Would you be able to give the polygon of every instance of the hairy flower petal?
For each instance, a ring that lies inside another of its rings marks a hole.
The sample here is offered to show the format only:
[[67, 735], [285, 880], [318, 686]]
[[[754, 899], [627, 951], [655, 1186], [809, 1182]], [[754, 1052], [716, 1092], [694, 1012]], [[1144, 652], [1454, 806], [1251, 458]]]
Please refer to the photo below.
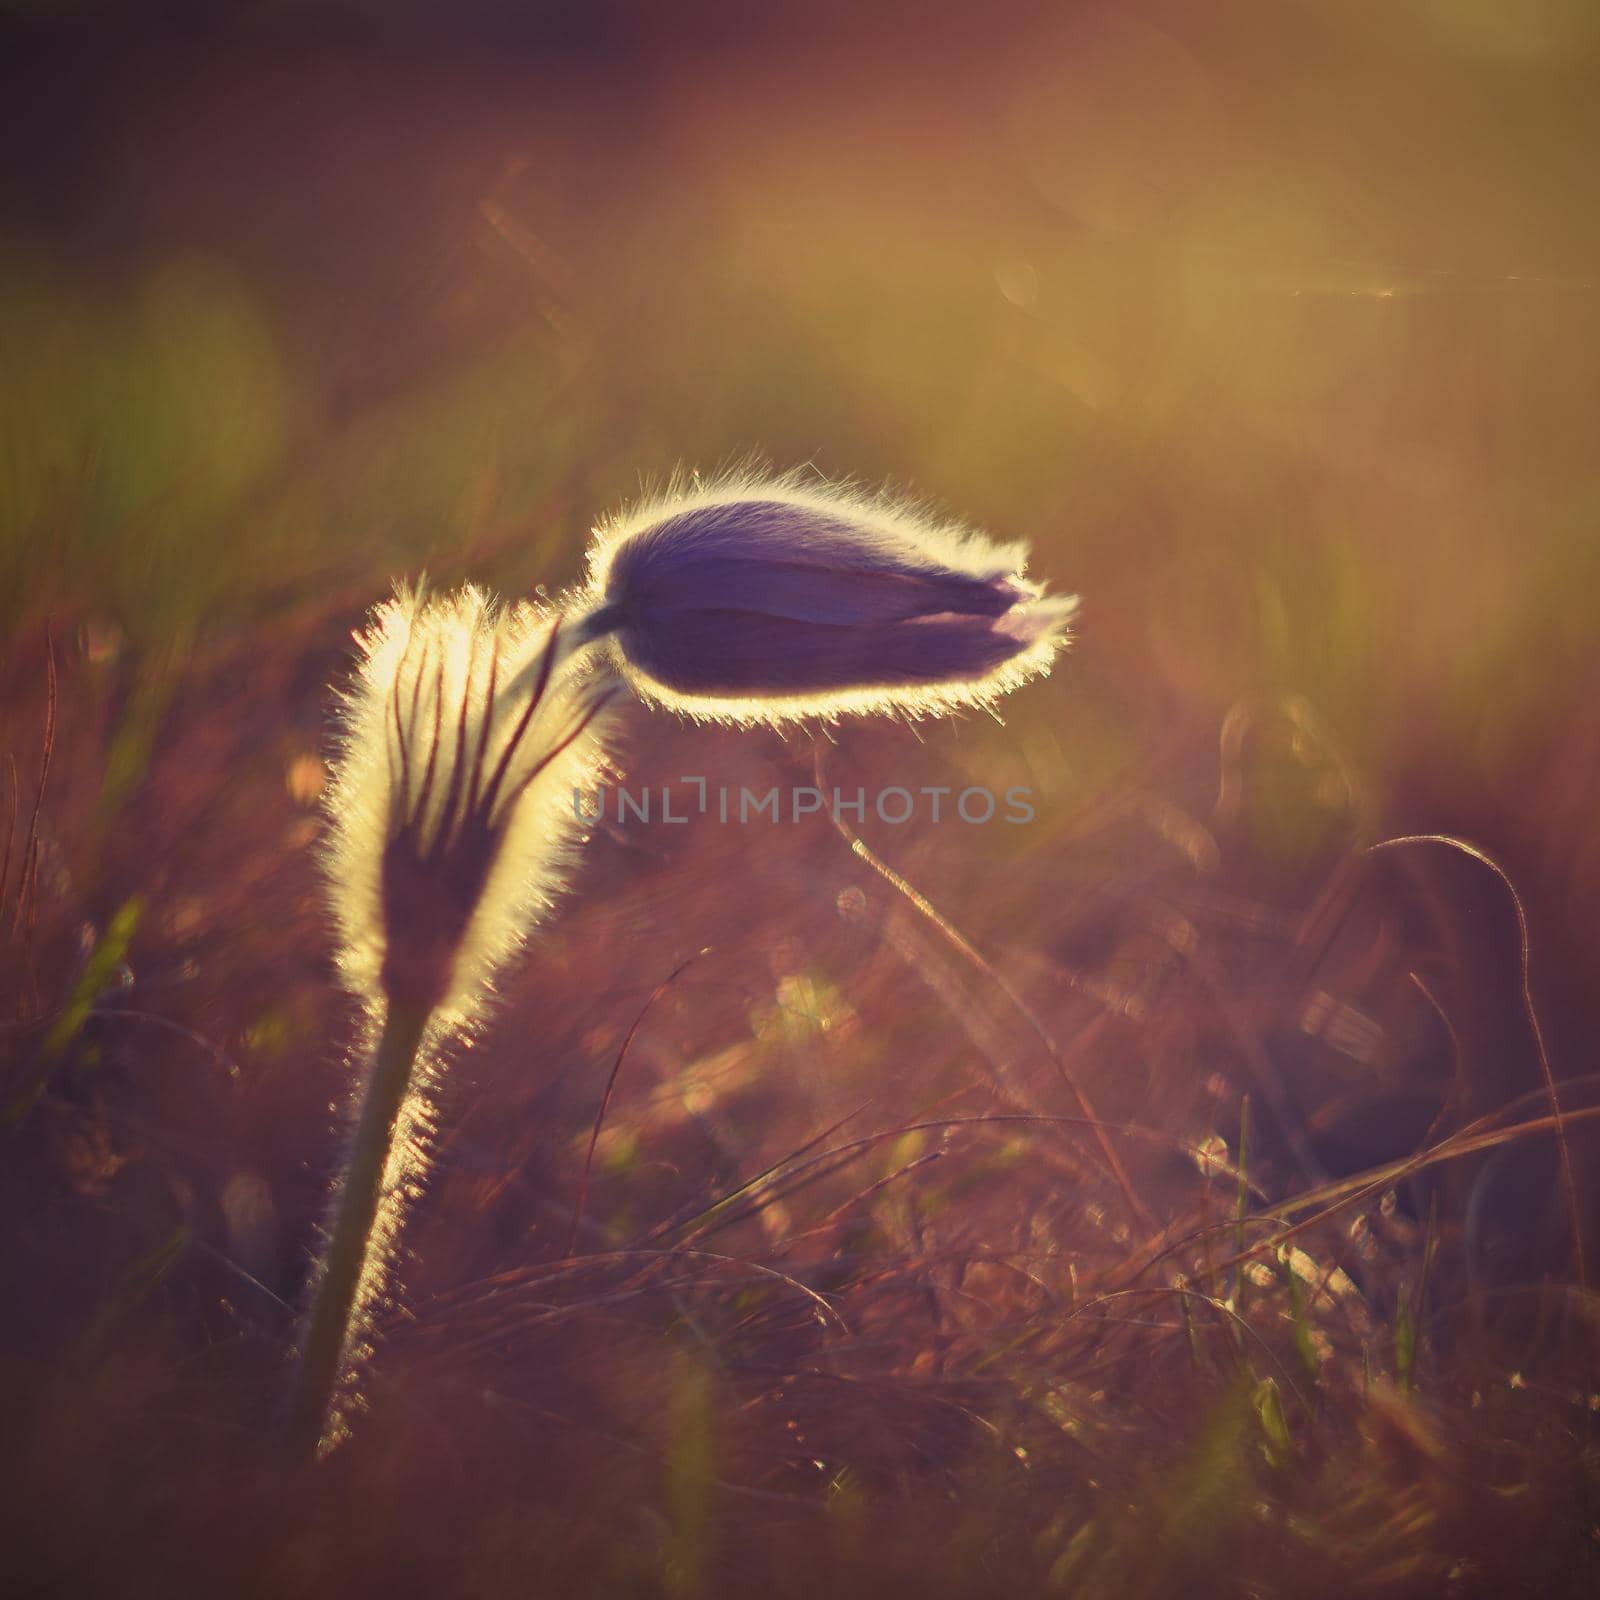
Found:
[[773, 721], [850, 711], [934, 712], [988, 700], [1047, 667], [1064, 640], [1076, 599], [1050, 597], [1023, 576], [1024, 550], [928, 520], [903, 506], [782, 480], [760, 484], [742, 480], [670, 495], [599, 529], [592, 556], [585, 637], [610, 636], [617, 666], [643, 697], [691, 714], [742, 721]]

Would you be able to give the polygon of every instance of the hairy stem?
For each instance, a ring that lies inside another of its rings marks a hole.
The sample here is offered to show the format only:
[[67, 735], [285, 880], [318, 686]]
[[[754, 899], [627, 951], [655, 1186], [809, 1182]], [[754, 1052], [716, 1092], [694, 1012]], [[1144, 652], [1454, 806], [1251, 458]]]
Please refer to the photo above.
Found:
[[341, 1393], [350, 1380], [363, 1319], [382, 1287], [396, 1218], [391, 1209], [399, 1202], [399, 1175], [390, 1173], [401, 1116], [414, 1082], [429, 1016], [427, 1009], [390, 1004], [362, 1094], [359, 1119], [339, 1186], [332, 1231], [315, 1279], [314, 1296], [305, 1323], [285, 1420], [285, 1441], [292, 1454], [307, 1455], [329, 1449], [341, 1436], [341, 1408], [348, 1397]]

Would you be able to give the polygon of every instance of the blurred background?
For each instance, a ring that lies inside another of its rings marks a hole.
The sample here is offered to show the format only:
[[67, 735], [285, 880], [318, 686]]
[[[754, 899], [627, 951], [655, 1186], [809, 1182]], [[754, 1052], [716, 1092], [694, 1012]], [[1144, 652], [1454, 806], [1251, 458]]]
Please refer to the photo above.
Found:
[[983, 528], [1034, 543], [1037, 573], [1087, 598], [1064, 757], [1078, 782], [1176, 747], [1247, 691], [1291, 689], [1307, 697], [1369, 778], [1423, 786], [1436, 824], [1457, 804], [1539, 819], [1571, 929], [1589, 926], [1598, 866], [1575, 799], [1598, 759], [1581, 714], [1593, 695], [1595, 210], [1589, 201], [1600, 23], [1579, 0], [1311, 4], [877, 6], [413, 4], [5, 7], [3, 600], [8, 638], [53, 607], [85, 614], [107, 653], [171, 657], [334, 583], [365, 599], [397, 572], [482, 575], [514, 590], [571, 580], [589, 521], [672, 471], [758, 456], [924, 494]]
[[[917, 729], [846, 726], [818, 747], [840, 783], [1029, 785], [1039, 814], [1031, 827], [861, 830], [1028, 997], [1102, 1111], [1236, 1153], [1242, 1095], [1260, 1108], [1264, 1182], [1287, 1191], [1392, 1159], [1507, 1102], [1547, 1112], [1531, 996], [1555, 1073], [1585, 1105], [1600, 992], [1599, 217], [1600, 11], [1584, 0], [1256, 0], [750, 6], [724, 0], [112, 5], [8, 1], [0, 11], [0, 814], [12, 818], [0, 906], [10, 1044], [8, 1406], [32, 1446], [33, 1516], [71, 1545], [86, 1454], [115, 1391], [149, 1449], [173, 1449], [170, 1390], [223, 1349], [236, 1428], [259, 1411], [335, 1147], [329, 1130], [349, 1018], [334, 989], [313, 857], [330, 696], [362, 614], [402, 574], [525, 592], [575, 581], [592, 521], [674, 473], [757, 460], [898, 489], [1034, 551], [1032, 574], [1085, 599], [1073, 653], [989, 719]], [[408, 1280], [419, 1305], [563, 1244], [596, 1097], [622, 1038], [656, 985], [703, 946], [623, 1076], [590, 1213], [612, 1244], [717, 1193], [870, 1099], [883, 1127], [941, 1104], [1074, 1114], [1052, 1065], [984, 977], [821, 822], [781, 834], [602, 830], [570, 912], [507, 992], [505, 1024], [474, 1059]], [[1552, 1200], [1550, 1142], [1410, 1209], [1455, 1219], [1469, 1288], [1572, 1274], [1572, 1195]], [[1079, 1146], [1072, 1174], [1006, 1199], [1016, 1150], [967, 1171], [974, 1227], [1111, 1259], [1137, 1239]], [[812, 744], [638, 719], [625, 760], [639, 780], [811, 781]], [[1387, 836], [1456, 833], [1493, 855], [1519, 894], [1533, 953], [1524, 995], [1518, 903], [1497, 875], [1442, 847], [1364, 853]], [[1168, 1156], [1133, 1171], [1150, 1222], [1191, 1201]], [[666, 1436], [699, 1438], [696, 1380], [665, 1398]], [[673, 1497], [705, 1489], [697, 1456], [670, 1482], [663, 1525], [700, 1527]], [[485, 1533], [485, 1593], [514, 1539]], [[680, 1574], [713, 1559], [667, 1535]], [[104, 1375], [108, 1341], [140, 1372]]]

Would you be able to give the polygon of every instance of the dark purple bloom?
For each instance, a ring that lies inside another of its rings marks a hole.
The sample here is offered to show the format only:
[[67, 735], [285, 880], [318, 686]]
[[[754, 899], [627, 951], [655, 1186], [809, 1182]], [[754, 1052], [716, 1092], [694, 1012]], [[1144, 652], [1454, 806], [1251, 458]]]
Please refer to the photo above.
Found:
[[645, 695], [692, 713], [757, 721], [849, 710], [930, 710], [986, 698], [1049, 666], [1076, 601], [1048, 598], [1022, 575], [1023, 551], [933, 524], [900, 508], [782, 485], [733, 487], [669, 499], [601, 532], [593, 559], [588, 637], [613, 636], [621, 667]]

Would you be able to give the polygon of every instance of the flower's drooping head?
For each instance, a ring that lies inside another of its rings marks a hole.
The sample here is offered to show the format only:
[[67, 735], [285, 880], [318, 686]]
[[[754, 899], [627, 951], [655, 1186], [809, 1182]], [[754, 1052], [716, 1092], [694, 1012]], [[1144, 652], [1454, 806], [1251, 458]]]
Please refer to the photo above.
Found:
[[603, 761], [608, 708], [619, 686], [575, 661], [561, 618], [527, 604], [501, 609], [474, 587], [434, 600], [403, 589], [376, 610], [359, 638], [360, 672], [345, 701], [342, 746], [328, 807], [330, 834], [327, 867], [346, 977], [356, 992], [417, 1008], [473, 1015], [494, 973], [564, 885], [579, 824], [569, 797], [590, 781]]
[[589, 614], [579, 626], [587, 639], [610, 635], [620, 669], [644, 698], [696, 715], [753, 723], [851, 711], [899, 710], [915, 714], [986, 701], [1047, 667], [1064, 641], [1076, 598], [1050, 598], [1023, 576], [1024, 548], [998, 545], [958, 528], [934, 524], [901, 506], [783, 480], [764, 484], [741, 480], [669, 495], [598, 528], [590, 561]]

